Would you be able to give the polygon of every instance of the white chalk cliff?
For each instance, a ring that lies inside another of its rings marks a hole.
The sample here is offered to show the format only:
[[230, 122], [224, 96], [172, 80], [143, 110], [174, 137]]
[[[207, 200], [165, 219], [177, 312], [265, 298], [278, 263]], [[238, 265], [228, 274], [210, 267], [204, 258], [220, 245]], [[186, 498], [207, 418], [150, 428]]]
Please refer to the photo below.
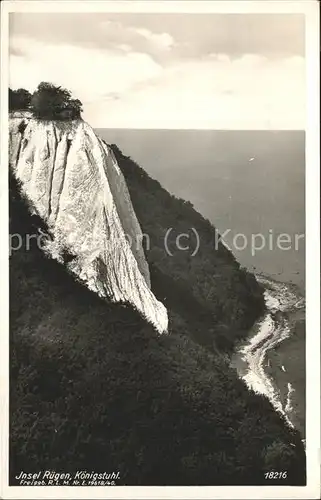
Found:
[[91, 289], [103, 297], [107, 297], [114, 301], [129, 302], [139, 311], [162, 333], [167, 331], [168, 325], [167, 311], [163, 304], [156, 299], [150, 288], [149, 268], [141, 244], [142, 232], [133, 208], [125, 180], [111, 149], [98, 137], [87, 123], [81, 120], [66, 122], [47, 122], [36, 120], [25, 113], [15, 113], [10, 116], [9, 136], [10, 140], [9, 155], [10, 165], [17, 178], [21, 181], [22, 188], [37, 212], [46, 222], [53, 236], [47, 248], [53, 257], [59, 260], [65, 248], [75, 257], [68, 266]]

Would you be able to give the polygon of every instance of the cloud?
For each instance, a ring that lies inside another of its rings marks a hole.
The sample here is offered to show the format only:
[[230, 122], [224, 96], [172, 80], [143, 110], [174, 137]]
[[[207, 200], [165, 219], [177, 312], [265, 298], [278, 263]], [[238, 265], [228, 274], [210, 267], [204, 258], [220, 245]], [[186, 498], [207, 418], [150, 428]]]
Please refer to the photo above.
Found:
[[298, 14], [178, 14], [124, 13], [120, 14], [110, 13], [11, 13], [10, 18], [10, 32], [14, 35], [31, 35], [45, 43], [64, 44], [75, 44], [79, 46], [89, 46], [102, 49], [119, 44], [126, 44], [131, 46], [134, 51], [150, 53], [150, 49], [157, 57], [157, 49], [161, 52], [167, 47], [172, 47], [167, 56], [174, 57], [194, 58], [211, 53], [224, 53], [232, 57], [238, 57], [245, 53], [255, 53], [272, 57], [289, 57], [295, 55], [304, 56], [304, 15]]
[[163, 30], [159, 32], [153, 32], [146, 27], [123, 24], [119, 18], [111, 19], [109, 14], [52, 14], [48, 15], [44, 14], [24, 14], [19, 13], [10, 15], [10, 31], [11, 37], [31, 37], [45, 44], [54, 45], [73, 45], [80, 48], [119, 51], [130, 51], [147, 54], [159, 63], [165, 63], [166, 59], [175, 43], [173, 36]]
[[206, 60], [184, 63], [168, 69], [142, 87], [122, 96], [122, 98], [108, 106], [101, 103], [99, 110], [88, 110], [88, 118], [97, 123], [99, 127], [168, 128], [260, 129], [297, 129], [304, 128], [305, 103], [304, 60], [300, 58], [275, 61], [245, 55], [245, 56], [236, 60], [221, 57], [214, 61], [210, 58]]
[[133, 14], [85, 14], [15, 14], [10, 23], [10, 85], [15, 88], [23, 86], [33, 91], [40, 81], [49, 81], [66, 87], [84, 103], [84, 117], [95, 127], [222, 128], [237, 129], [248, 128], [257, 129], [304, 128], [305, 98], [305, 72], [303, 50], [304, 43], [302, 18], [298, 16], [238, 15], [205, 15]]
[[[11, 41], [15, 52], [10, 57], [10, 85], [14, 88], [24, 86], [30, 90], [34, 90], [41, 81], [47, 81], [67, 87], [79, 98], [86, 102], [94, 101], [99, 107], [99, 101], [110, 93], [124, 93], [137, 84], [145, 81], [158, 75], [162, 72], [162, 68], [146, 54], [134, 52], [125, 52], [121, 54], [112, 50], [103, 50], [59, 44], [60, 45], [44, 44], [27, 37], [19, 37]], [[22, 55], [16, 55], [16, 50], [21, 48]]]
[[147, 40], [154, 44], [161, 49], [167, 50], [174, 46], [174, 40], [172, 36], [167, 33], [164, 32], [160, 34], [154, 33], [149, 30], [145, 28], [133, 28], [133, 31], [137, 33]]

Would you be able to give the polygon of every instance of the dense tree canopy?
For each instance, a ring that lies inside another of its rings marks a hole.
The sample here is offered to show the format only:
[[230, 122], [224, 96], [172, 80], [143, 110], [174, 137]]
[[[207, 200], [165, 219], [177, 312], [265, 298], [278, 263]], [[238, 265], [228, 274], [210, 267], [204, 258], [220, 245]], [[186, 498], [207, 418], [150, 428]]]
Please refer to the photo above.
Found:
[[9, 88], [9, 111], [30, 110], [37, 119], [50, 120], [69, 120], [81, 118], [82, 104], [80, 100], [72, 98], [71, 92], [63, 87], [47, 82], [41, 82], [35, 91], [32, 95], [26, 89], [18, 89], [16, 92]]
[[77, 99], [73, 99], [70, 91], [59, 86], [56, 86], [50, 83], [42, 82], [38, 86], [32, 97], [31, 104], [31, 109], [35, 117], [38, 118], [48, 120], [61, 119], [66, 120], [79, 118], [82, 110], [82, 103]]
[[30, 92], [25, 89], [21, 88], [17, 89], [18, 90], [13, 90], [9, 87], [9, 110], [12, 111], [22, 111], [29, 110], [32, 96]]
[[[253, 275], [242, 269], [233, 256], [222, 244], [214, 246], [215, 228], [186, 202], [171, 195], [114, 145], [113, 150], [127, 183], [134, 208], [144, 233], [150, 236], [150, 249], [145, 249], [150, 268], [153, 292], [163, 301], [169, 312], [169, 335], [160, 336], [129, 304], [115, 304], [98, 297], [68, 272], [68, 264], [73, 258], [66, 249], [63, 265], [46, 257], [31, 235], [48, 232], [46, 225], [30, 208], [30, 202], [22, 195], [20, 185], [10, 172], [10, 234], [19, 234], [22, 240], [18, 250], [13, 251], [10, 260], [10, 483], [15, 485], [15, 477], [20, 471], [33, 472], [46, 469], [69, 472], [84, 470], [99, 472], [119, 469], [122, 485], [233, 485], [270, 484], [264, 474], [273, 470], [287, 470], [286, 478], [274, 479], [273, 484], [305, 484], [305, 454], [299, 433], [288, 427], [283, 417], [275, 412], [269, 400], [250, 391], [229, 366], [229, 354], [264, 310], [263, 290]], [[11, 109], [30, 109], [37, 119], [70, 120], [81, 116], [81, 104], [69, 91], [43, 81], [32, 96], [21, 89], [9, 92]], [[187, 233], [191, 227], [197, 228], [202, 244], [195, 257], [183, 252], [174, 252], [170, 257], [164, 250], [164, 235], [168, 227], [175, 227], [177, 233]]]
[[[152, 286], [165, 293], [170, 317], [170, 335], [160, 336], [128, 304], [114, 304], [100, 298], [74, 279], [63, 265], [45, 257], [33, 238], [29, 247], [24, 243], [27, 235], [48, 231], [42, 220], [28, 212], [28, 201], [22, 198], [16, 181], [11, 177], [10, 204], [10, 233], [20, 234], [23, 240], [19, 248], [11, 254], [10, 269], [10, 482], [15, 485], [14, 477], [22, 471], [31, 472], [48, 469], [69, 472], [84, 470], [102, 472], [116, 469], [120, 471], [120, 485], [179, 485], [270, 484], [264, 474], [272, 470], [287, 469], [287, 477], [274, 480], [273, 484], [305, 484], [305, 456], [299, 434], [286, 426], [284, 419], [276, 413], [267, 398], [252, 393], [230, 368], [220, 350], [214, 348], [221, 327], [219, 323], [210, 331], [215, 320], [214, 309], [206, 308], [198, 291], [205, 277], [186, 270], [184, 286], [190, 285], [191, 292], [180, 295], [174, 268], [162, 268], [159, 261], [154, 262]], [[250, 307], [238, 300], [236, 291], [230, 289], [224, 319], [228, 321], [228, 309]], [[237, 266], [228, 271], [230, 256], [220, 254], [221, 274], [237, 273]], [[149, 205], [144, 224], [152, 223], [156, 208]], [[232, 331], [222, 329], [220, 337], [228, 336], [228, 346], [232, 339]], [[156, 191], [153, 203], [162, 203], [162, 194]], [[223, 292], [224, 279], [215, 293]], [[166, 220], [159, 219], [156, 226], [166, 224]], [[206, 344], [211, 338], [213, 346]]]
[[[181, 311], [182, 316], [194, 325], [194, 336], [209, 347], [227, 351], [231, 351], [237, 341], [248, 334], [248, 330], [256, 319], [263, 313], [264, 307], [263, 291], [253, 275], [241, 267], [232, 254], [222, 243], [216, 244], [216, 230], [211, 223], [195, 210], [191, 204], [170, 194], [130, 158], [124, 155], [116, 145], [111, 145], [113, 151], [126, 180], [135, 212], [141, 225], [143, 233], [148, 235], [150, 243], [146, 255], [151, 271], [152, 282], [159, 299], [168, 305], [170, 299], [175, 304], [175, 308]], [[194, 255], [189, 252], [178, 251], [175, 241], [177, 234], [189, 234], [192, 226], [197, 231], [200, 241], [199, 251]], [[168, 254], [164, 245], [164, 238], [168, 228], [174, 228], [167, 241], [173, 255]], [[195, 318], [200, 318], [199, 326], [195, 325]], [[207, 326], [203, 325], [206, 317]]]

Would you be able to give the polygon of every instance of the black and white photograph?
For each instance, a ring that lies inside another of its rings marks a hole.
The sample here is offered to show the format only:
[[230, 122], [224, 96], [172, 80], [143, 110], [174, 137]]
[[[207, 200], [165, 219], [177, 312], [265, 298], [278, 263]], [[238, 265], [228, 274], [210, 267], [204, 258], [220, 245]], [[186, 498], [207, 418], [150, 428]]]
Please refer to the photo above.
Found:
[[315, 1], [267, 2], [58, 1], [3, 1], [1, 13], [2, 58], [1, 193], [4, 242], [1, 263], [4, 278], [2, 319], [3, 323], [2, 418], [4, 457], [2, 498], [316, 498], [320, 492], [320, 372], [319, 155], [317, 107], [318, 74], [309, 75], [309, 68], [318, 68], [318, 5]]

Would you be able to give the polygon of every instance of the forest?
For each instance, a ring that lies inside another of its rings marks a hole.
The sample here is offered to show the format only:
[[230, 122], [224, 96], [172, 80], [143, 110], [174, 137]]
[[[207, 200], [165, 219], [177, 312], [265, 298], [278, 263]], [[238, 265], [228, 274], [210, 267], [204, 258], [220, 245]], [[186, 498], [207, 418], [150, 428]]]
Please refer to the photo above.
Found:
[[[124, 155], [116, 145], [110, 145], [126, 180], [135, 212], [141, 225], [143, 233], [149, 236], [149, 247], [145, 251], [151, 271], [153, 289], [157, 296], [172, 310], [181, 311], [182, 321], [195, 323], [196, 318], [199, 318], [199, 328], [195, 324], [195, 334], [199, 342], [205, 342], [207, 347], [229, 353], [238, 341], [248, 335], [248, 330], [264, 311], [263, 289], [250, 272], [242, 268], [233, 255], [217, 238], [216, 229], [211, 223], [195, 210], [190, 202], [177, 198], [166, 191], [159, 182], [153, 179], [129, 157]], [[198, 253], [180, 251], [175, 244], [177, 234], [191, 233], [191, 227], [196, 230], [200, 240]], [[176, 228], [168, 237], [168, 246], [171, 250], [172, 256], [167, 252], [164, 243], [165, 234], [168, 228]]]
[[[288, 427], [282, 416], [276, 413], [268, 400], [250, 391], [229, 366], [228, 359], [233, 347], [264, 310], [262, 290], [252, 275], [243, 270], [224, 246], [213, 249], [213, 227], [195, 211], [190, 204], [173, 197], [114, 145], [113, 150], [127, 181], [135, 210], [144, 232], [150, 235], [153, 244], [146, 253], [151, 269], [152, 289], [168, 308], [170, 319], [170, 334], [161, 336], [128, 304], [117, 304], [101, 299], [73, 277], [65, 266], [47, 257], [32, 239], [30, 249], [26, 243], [26, 235], [49, 231], [44, 222], [29, 210], [30, 202], [21, 194], [21, 186], [10, 172], [10, 234], [21, 234], [22, 240], [20, 248], [12, 252], [10, 259], [10, 484], [14, 486], [16, 474], [47, 469], [70, 472], [85, 470], [100, 472], [120, 470], [120, 485], [270, 485], [263, 474], [272, 470], [287, 470], [287, 478], [274, 480], [272, 484], [305, 485], [305, 454], [299, 433]], [[203, 245], [194, 260], [183, 252], [170, 258], [164, 254], [162, 242], [164, 228], [174, 226], [183, 231], [193, 226], [197, 228]]]
[[80, 119], [82, 110], [82, 102], [78, 99], [73, 99], [70, 91], [60, 86], [47, 82], [41, 82], [32, 95], [28, 90], [21, 88], [14, 90], [9, 87], [8, 94], [8, 102], [9, 112], [20, 111], [27, 111], [31, 112], [34, 118], [45, 120], [63, 120]]

